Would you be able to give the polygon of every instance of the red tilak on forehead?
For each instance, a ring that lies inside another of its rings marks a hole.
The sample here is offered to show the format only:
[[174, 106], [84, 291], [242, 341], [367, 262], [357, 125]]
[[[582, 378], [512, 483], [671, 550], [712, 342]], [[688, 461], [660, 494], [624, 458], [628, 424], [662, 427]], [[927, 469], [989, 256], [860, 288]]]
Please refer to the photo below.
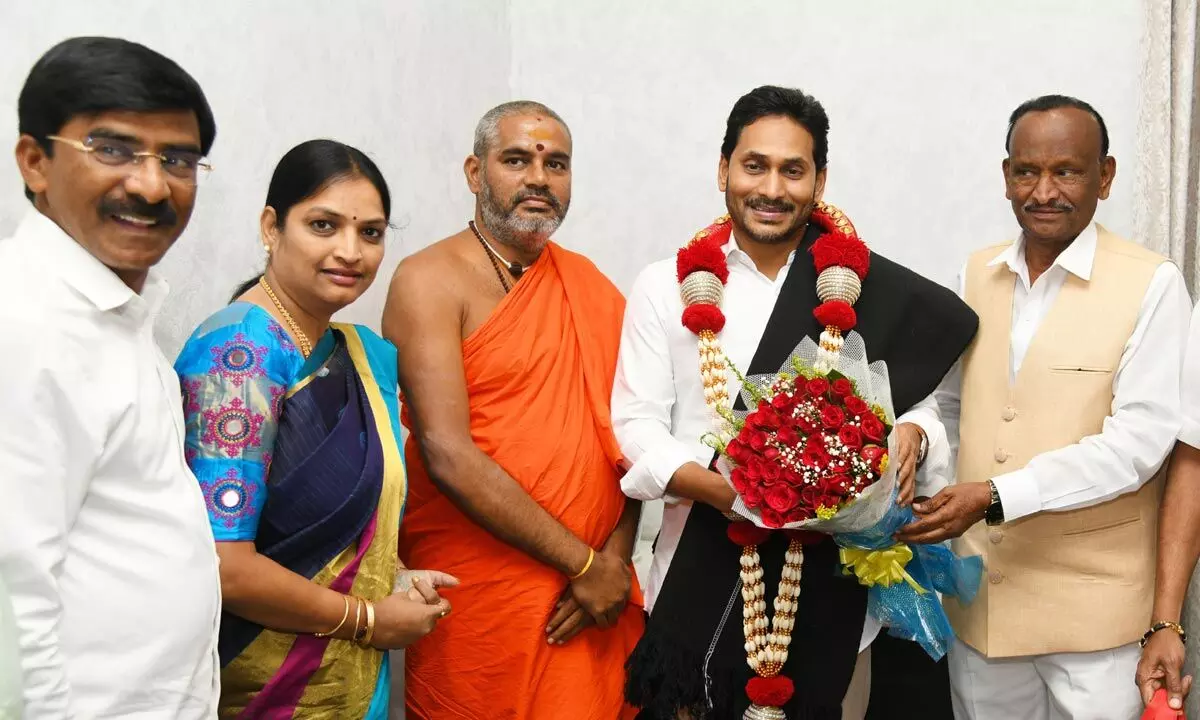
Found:
[[539, 143], [536, 146], [536, 150], [540, 152], [544, 150], [545, 146], [543, 144]]

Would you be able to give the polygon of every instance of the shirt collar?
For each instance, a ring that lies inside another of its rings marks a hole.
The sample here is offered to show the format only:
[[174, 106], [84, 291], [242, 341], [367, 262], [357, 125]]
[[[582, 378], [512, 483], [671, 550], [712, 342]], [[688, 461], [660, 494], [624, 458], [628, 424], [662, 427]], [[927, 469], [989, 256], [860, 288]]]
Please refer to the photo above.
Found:
[[[752, 258], [740, 248], [732, 232], [731, 232], [728, 240], [722, 246], [722, 250], [725, 254], [728, 261], [737, 262], [757, 272], [759, 271]], [[787, 260], [781, 271], [781, 274], [785, 273], [790, 267], [793, 262], [796, 252], [794, 249], [788, 256]]]
[[167, 284], [154, 270], [150, 271], [140, 296], [131, 289], [110, 269], [64, 231], [49, 217], [36, 210], [29, 210], [14, 234], [34, 248], [35, 252], [48, 261], [48, 272], [57, 275], [101, 311], [110, 311], [134, 301], [134, 305], [145, 307], [150, 312], [156, 312], [162, 304], [168, 292]]
[[[1098, 226], [1093, 221], [1077, 237], [1052, 263], [1051, 267], [1059, 267], [1085, 281], [1089, 282], [1098, 243]], [[1011, 271], [1023, 277], [1028, 277], [1028, 268], [1025, 256], [1025, 242], [1023, 234], [1016, 241], [1006, 248], [988, 263], [988, 266], [995, 266], [1002, 263], [1007, 265]]]

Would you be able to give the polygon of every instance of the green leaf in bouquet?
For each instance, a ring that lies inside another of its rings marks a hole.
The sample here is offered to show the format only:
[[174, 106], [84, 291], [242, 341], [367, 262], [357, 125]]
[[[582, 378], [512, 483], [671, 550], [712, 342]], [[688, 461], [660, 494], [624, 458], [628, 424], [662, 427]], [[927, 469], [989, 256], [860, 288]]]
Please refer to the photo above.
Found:
[[708, 432], [701, 436], [701, 442], [705, 445], [711, 448], [722, 455], [726, 455], [727, 444], [723, 442], [718, 434], [712, 432]]

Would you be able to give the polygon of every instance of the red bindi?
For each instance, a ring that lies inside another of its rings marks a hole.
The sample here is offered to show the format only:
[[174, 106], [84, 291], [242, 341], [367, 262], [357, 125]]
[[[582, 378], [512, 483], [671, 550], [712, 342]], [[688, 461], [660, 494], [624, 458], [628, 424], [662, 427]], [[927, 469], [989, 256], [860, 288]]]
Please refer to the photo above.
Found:
[[540, 152], [544, 150], [545, 149], [543, 144], [539, 143], [536, 146], [536, 150]]

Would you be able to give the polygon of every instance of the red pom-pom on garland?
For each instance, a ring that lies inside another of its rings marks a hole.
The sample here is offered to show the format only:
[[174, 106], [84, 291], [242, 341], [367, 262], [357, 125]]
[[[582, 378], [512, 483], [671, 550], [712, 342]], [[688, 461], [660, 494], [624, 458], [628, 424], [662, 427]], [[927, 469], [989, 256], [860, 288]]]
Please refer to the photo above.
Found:
[[870, 251], [862, 241], [855, 236], [850, 236], [836, 232], [832, 232], [821, 236], [814, 242], [811, 251], [818, 274], [829, 267], [836, 266], [844, 266], [855, 272], [861, 280], [866, 277], [870, 261]]
[[711, 236], [701, 240], [692, 242], [679, 250], [677, 254], [677, 278], [680, 283], [690, 274], [697, 271], [706, 271], [715, 275], [723, 284], [727, 282], [729, 273], [727, 259], [716, 237]]
[[727, 535], [732, 542], [742, 547], [755, 546], [766, 542], [770, 535], [771, 531], [757, 526], [749, 521], [732, 522], [727, 529]]
[[715, 333], [719, 332], [723, 329], [726, 319], [720, 308], [714, 305], [702, 303], [698, 303], [685, 308], [682, 315], [683, 325], [693, 333], [698, 334], [704, 330], [710, 330]]
[[844, 334], [849, 332], [857, 323], [856, 312], [852, 306], [840, 300], [832, 300], [823, 303], [814, 309], [813, 313], [818, 322], [823, 326], [831, 326], [836, 327]]
[[747, 695], [753, 704], [765, 707], [783, 707], [792, 697], [794, 693], [794, 685], [792, 680], [785, 676], [776, 676], [771, 678], [753, 677], [747, 682], [746, 689]]

